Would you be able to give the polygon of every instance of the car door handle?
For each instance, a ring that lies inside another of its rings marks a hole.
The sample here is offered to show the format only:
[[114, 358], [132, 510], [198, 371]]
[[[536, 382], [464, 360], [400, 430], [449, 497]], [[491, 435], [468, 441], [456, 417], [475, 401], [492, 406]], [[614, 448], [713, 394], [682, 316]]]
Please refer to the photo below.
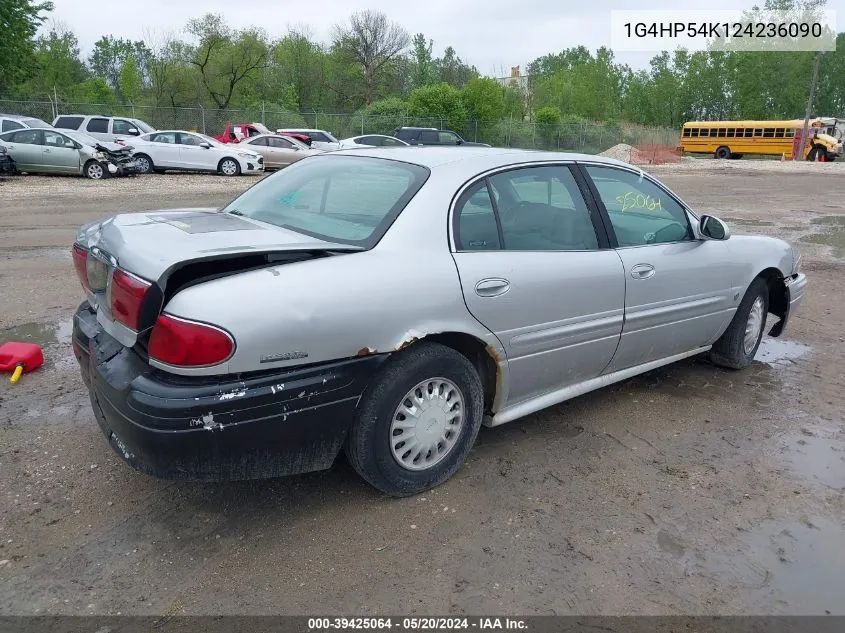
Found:
[[491, 278], [487, 279], [484, 279], [478, 282], [475, 287], [476, 294], [482, 297], [492, 297], [499, 296], [505, 293], [509, 290], [509, 281], [501, 278]]
[[631, 270], [631, 276], [635, 279], [646, 279], [651, 277], [655, 274], [655, 270], [653, 266], [649, 264], [638, 264], [633, 266]]
[[44, 148], [43, 152], [44, 151], [45, 153], [49, 153], [52, 151], [48, 148]]

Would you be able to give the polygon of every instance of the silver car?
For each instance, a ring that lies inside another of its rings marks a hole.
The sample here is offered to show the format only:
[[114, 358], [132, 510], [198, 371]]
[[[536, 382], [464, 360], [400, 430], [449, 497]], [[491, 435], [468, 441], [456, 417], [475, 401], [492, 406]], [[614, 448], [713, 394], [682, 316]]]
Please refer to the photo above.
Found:
[[717, 365], [739, 370], [753, 361], [769, 312], [780, 318], [769, 334], [778, 337], [807, 287], [796, 250], [777, 238], [731, 235], [725, 224], [713, 216], [698, 215], [656, 179], [627, 164], [594, 156], [482, 148], [401, 148], [334, 151], [302, 161], [259, 182], [222, 209], [190, 209], [124, 214], [81, 228], [72, 252], [87, 298], [75, 315], [73, 344], [99, 425], [115, 450], [132, 465], [153, 475], [221, 480], [263, 477], [326, 469], [343, 449], [356, 470], [371, 484], [390, 495], [411, 495], [442, 483], [460, 467], [483, 424], [501, 425], [584, 393], [697, 354], [708, 354]]
[[322, 150], [312, 149], [303, 143], [293, 138], [278, 134], [267, 133], [269, 134], [261, 134], [244, 139], [237, 144], [263, 156], [265, 170], [275, 170], [283, 168], [306, 157], [322, 153]]
[[111, 175], [123, 175], [136, 173], [137, 166], [133, 155], [133, 147], [102, 142], [83, 133], [49, 128], [27, 128], [0, 134], [0, 145], [4, 146], [15, 163], [17, 170], [28, 173], [37, 173], [83, 175], [88, 178], [98, 180]]

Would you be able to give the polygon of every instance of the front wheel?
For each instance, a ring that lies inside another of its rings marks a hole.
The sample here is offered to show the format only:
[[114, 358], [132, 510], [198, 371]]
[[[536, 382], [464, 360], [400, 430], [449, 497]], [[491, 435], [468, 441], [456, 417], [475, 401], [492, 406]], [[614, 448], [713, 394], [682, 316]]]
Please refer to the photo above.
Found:
[[101, 163], [94, 160], [90, 160], [84, 165], [83, 172], [86, 177], [93, 180], [99, 180], [105, 177], [106, 172]]
[[409, 496], [433, 488], [450, 478], [458, 469], [474, 443], [481, 425], [483, 413], [483, 392], [480, 378], [472, 363], [464, 356], [451, 348], [435, 343], [421, 342], [389, 359], [361, 400], [354, 424], [347, 439], [346, 454], [353, 468], [374, 487], [391, 496]]
[[139, 154], [135, 156], [137, 168], [137, 173], [142, 174], [148, 174], [153, 172], [155, 168], [152, 159], [148, 156], [144, 154]]
[[238, 176], [241, 170], [239, 163], [235, 160], [231, 158], [225, 158], [220, 161], [219, 168], [220, 173], [226, 176]]
[[768, 284], [758, 276], [750, 285], [725, 333], [711, 346], [710, 357], [714, 364], [731, 369], [742, 369], [752, 362], [761, 342], [768, 312]]

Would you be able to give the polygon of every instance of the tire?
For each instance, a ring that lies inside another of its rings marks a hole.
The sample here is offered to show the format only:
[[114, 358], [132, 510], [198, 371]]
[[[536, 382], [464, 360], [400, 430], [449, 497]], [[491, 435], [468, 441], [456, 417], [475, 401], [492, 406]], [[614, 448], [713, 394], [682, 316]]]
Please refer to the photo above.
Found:
[[95, 160], [89, 160], [84, 166], [83, 171], [84, 177], [94, 180], [101, 180], [107, 176], [107, 171], [102, 165], [102, 164]]
[[753, 361], [763, 336], [768, 312], [768, 284], [758, 276], [750, 285], [727, 329], [711, 348], [710, 358], [713, 363], [722, 367], [733, 369], [741, 369], [749, 365]]
[[152, 173], [156, 171], [152, 159], [148, 155], [144, 154], [138, 154], [134, 157], [138, 165], [138, 174], [148, 174]]
[[222, 175], [231, 177], [240, 175], [241, 171], [240, 165], [237, 160], [230, 158], [223, 158], [218, 165], [218, 170]]
[[[386, 494], [399, 497], [410, 496], [430, 489], [449, 479], [458, 469], [476, 440], [483, 418], [483, 391], [480, 378], [472, 363], [460, 353], [444, 345], [422, 341], [399, 353], [387, 361], [360, 401], [355, 420], [346, 442], [345, 451], [350, 464], [368, 483]], [[399, 410], [410, 399], [413, 391], [422, 404], [410, 405], [425, 417], [416, 424], [413, 418]], [[433, 439], [442, 453], [437, 455], [431, 450], [414, 455], [414, 451], [402, 452], [412, 442], [430, 446]], [[450, 416], [459, 412], [463, 413], [458, 430], [448, 437]], [[401, 439], [407, 433], [411, 434], [408, 440]], [[424, 466], [427, 458], [432, 465]]]
[[731, 157], [731, 153], [729, 148], [725, 146], [721, 146], [714, 152], [714, 157], [718, 159], [727, 159]]

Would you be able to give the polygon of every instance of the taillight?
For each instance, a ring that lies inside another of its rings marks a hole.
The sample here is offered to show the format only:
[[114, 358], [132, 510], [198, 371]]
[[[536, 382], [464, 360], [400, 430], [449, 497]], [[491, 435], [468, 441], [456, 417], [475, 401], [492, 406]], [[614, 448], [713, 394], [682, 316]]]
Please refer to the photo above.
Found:
[[139, 331], [140, 312], [143, 300], [151, 284], [119, 269], [115, 269], [108, 287], [108, 302], [113, 319], [122, 323], [133, 330]]
[[87, 267], [87, 263], [88, 251], [86, 250], [78, 244], [74, 244], [72, 250], [72, 255], [75, 269], [81, 283], [86, 290], [90, 290], [90, 284], [88, 280]]
[[152, 330], [148, 346], [148, 353], [151, 358], [169, 365], [187, 367], [214, 365], [228, 360], [234, 351], [234, 341], [230, 335], [222, 329], [209, 325], [183, 319], [165, 314], [160, 314]]

